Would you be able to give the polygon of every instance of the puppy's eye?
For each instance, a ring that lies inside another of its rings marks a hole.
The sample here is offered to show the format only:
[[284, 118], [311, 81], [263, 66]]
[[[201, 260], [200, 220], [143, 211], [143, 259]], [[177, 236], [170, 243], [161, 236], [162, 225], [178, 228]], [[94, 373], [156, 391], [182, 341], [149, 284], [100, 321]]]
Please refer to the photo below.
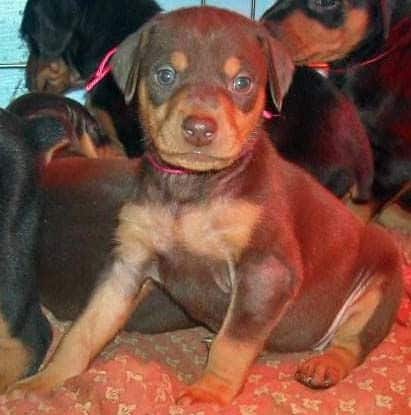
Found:
[[170, 66], [166, 66], [158, 69], [155, 75], [155, 77], [158, 83], [163, 86], [171, 86], [175, 81], [176, 77], [176, 73], [174, 69]]
[[232, 86], [234, 91], [239, 92], [243, 92], [241, 93], [248, 92], [251, 88], [252, 84], [252, 80], [250, 77], [242, 75], [238, 75], [233, 81], [233, 85]]

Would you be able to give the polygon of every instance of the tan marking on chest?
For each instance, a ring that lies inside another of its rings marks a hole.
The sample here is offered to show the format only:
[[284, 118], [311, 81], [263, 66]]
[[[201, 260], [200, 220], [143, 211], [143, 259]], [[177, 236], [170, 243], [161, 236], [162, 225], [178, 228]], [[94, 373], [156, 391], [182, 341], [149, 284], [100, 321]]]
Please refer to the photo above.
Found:
[[181, 210], [176, 217], [167, 207], [154, 204], [139, 205], [133, 204], [128, 204], [124, 206], [120, 214], [120, 224], [117, 230], [117, 238], [119, 242], [118, 253], [131, 261], [138, 262], [147, 260], [150, 255], [168, 252], [177, 245], [182, 246], [195, 255], [201, 255], [222, 260], [238, 258], [243, 250], [248, 244], [254, 228], [260, 216], [260, 208], [254, 204], [241, 200], [234, 200], [222, 199], [200, 206], [189, 206]]
[[206, 206], [188, 211], [181, 219], [180, 230], [179, 228], [181, 241], [188, 250], [195, 254], [207, 256], [218, 259], [237, 258], [240, 256], [243, 250], [248, 244], [254, 228], [260, 216], [260, 209], [257, 205], [241, 200], [234, 201], [226, 199], [223, 199]]

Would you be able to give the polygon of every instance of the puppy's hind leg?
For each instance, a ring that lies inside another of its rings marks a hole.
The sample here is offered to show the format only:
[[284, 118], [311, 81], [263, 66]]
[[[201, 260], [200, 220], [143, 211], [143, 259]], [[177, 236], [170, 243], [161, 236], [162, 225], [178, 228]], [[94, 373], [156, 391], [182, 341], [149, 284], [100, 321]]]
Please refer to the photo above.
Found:
[[[295, 376], [298, 381], [312, 388], [327, 388], [336, 384], [345, 377], [364, 360], [368, 353], [382, 341], [388, 333], [395, 318], [401, 296], [402, 286], [401, 267], [398, 253], [391, 249], [392, 245], [388, 249], [383, 251], [379, 258], [380, 262], [378, 269], [371, 278], [364, 293], [350, 305], [343, 323], [338, 327], [329, 347], [320, 355], [311, 358], [299, 365]], [[373, 235], [380, 238], [374, 245], [381, 245], [381, 240], [385, 239], [385, 234]], [[371, 250], [378, 256], [378, 251]]]

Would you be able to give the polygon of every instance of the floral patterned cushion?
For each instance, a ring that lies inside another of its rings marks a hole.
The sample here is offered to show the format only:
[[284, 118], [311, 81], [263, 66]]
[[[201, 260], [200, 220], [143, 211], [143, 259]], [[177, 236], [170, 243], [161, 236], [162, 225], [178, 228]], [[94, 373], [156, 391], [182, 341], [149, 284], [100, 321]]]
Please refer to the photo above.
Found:
[[[411, 414], [411, 309], [410, 304], [411, 282], [411, 267], [406, 267], [407, 292], [396, 323], [388, 337], [368, 357], [365, 362], [338, 385], [327, 390], [310, 390], [293, 380], [297, 362], [308, 354], [266, 354], [260, 357], [251, 370], [243, 390], [231, 405], [223, 408], [214, 405], [198, 404], [188, 407], [177, 406], [173, 400], [183, 391], [185, 384], [192, 382], [199, 376], [206, 362], [208, 348], [203, 339], [211, 334], [202, 327], [156, 335], [143, 335], [136, 333], [122, 333], [106, 348], [85, 373], [68, 381], [49, 395], [7, 396], [0, 396], [0, 414], [9, 415], [37, 414], [114, 415], [206, 415], [213, 414], [236, 415], [298, 415], [302, 414], [337, 415], [402, 415]], [[53, 348], [68, 325], [52, 320], [56, 335]]]

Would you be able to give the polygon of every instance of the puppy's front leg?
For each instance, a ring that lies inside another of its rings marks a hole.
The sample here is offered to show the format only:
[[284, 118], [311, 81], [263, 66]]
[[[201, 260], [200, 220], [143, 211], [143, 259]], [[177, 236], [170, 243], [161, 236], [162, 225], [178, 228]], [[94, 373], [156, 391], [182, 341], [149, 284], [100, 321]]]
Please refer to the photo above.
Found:
[[224, 405], [230, 402], [240, 391], [244, 383], [250, 367], [262, 349], [275, 326], [281, 317], [287, 306], [293, 299], [298, 286], [297, 280], [291, 271], [281, 262], [274, 257], [270, 257], [261, 263], [249, 263], [239, 269], [233, 283], [233, 290], [230, 304], [222, 327], [211, 346], [207, 365], [204, 373], [201, 378], [187, 389], [178, 400], [179, 404], [187, 405], [198, 401], [219, 403]]
[[147, 293], [149, 283], [145, 284], [143, 278], [138, 278], [135, 267], [120, 260], [116, 260], [102, 277], [102, 281], [93, 294], [91, 299], [82, 314], [63, 338], [56, 351], [44, 370], [33, 376], [19, 382], [12, 386], [11, 390], [35, 391], [45, 392], [62, 383], [68, 378], [78, 375], [88, 367], [89, 363], [101, 350], [107, 342], [111, 340], [124, 325], [126, 321], [137, 305]]

